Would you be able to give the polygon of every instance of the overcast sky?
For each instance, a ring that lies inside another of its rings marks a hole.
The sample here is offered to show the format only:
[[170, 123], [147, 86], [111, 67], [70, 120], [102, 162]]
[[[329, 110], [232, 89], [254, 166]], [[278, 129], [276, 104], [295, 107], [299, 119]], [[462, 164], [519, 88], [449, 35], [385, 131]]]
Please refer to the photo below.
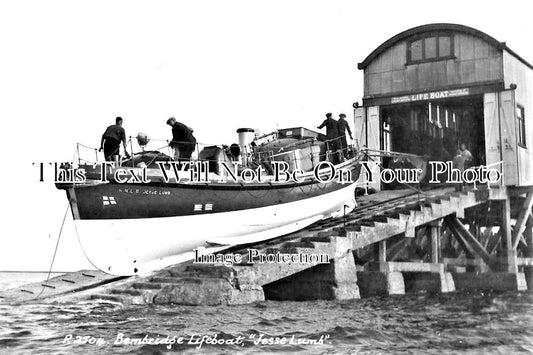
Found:
[[[0, 115], [4, 150], [0, 181], [3, 191], [2, 231], [0, 253], [0, 270], [46, 270], [50, 263], [67, 201], [64, 192], [56, 190], [50, 179], [41, 184], [32, 162], [72, 160], [76, 141], [97, 148], [103, 130], [119, 115], [123, 117], [127, 136], [145, 132], [154, 138], [168, 139], [171, 135], [165, 119], [172, 116], [192, 127], [200, 143], [232, 143], [236, 141], [236, 129], [240, 127], [258, 128], [264, 133], [279, 127], [305, 124], [313, 128], [322, 121], [326, 112], [351, 114], [353, 101], [361, 101], [363, 88], [362, 73], [356, 67], [372, 50], [397, 33], [418, 25], [437, 22], [459, 23], [476, 28], [502, 41], [528, 61], [533, 62], [532, 30], [530, 1], [294, 1], [34, 1], [5, 0], [0, 3]], [[88, 266], [77, 243], [69, 213], [54, 270], [77, 269]]]

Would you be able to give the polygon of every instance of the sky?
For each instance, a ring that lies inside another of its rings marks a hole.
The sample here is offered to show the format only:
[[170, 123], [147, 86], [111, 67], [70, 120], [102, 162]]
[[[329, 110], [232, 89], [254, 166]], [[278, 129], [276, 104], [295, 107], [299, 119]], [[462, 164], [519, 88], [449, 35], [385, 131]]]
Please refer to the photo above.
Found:
[[[380, 44], [400, 32], [419, 25], [438, 22], [457, 23], [476, 28], [503, 42], [526, 60], [533, 62], [531, 11], [530, 1], [371, 1], [205, 1], [59, 1], [3, 0], [0, 4], [0, 117], [4, 157], [0, 172], [2, 191], [0, 270], [49, 270], [67, 204], [64, 192], [55, 189], [47, 168], [44, 182], [39, 182], [39, 171], [33, 163], [71, 161], [78, 142], [90, 147], [98, 147], [102, 133], [120, 115], [128, 136], [144, 132], [154, 139], [170, 139], [170, 129], [164, 122], [171, 116], [193, 128], [198, 142], [209, 144], [230, 144], [237, 141], [236, 128], [249, 127], [268, 133], [279, 127], [300, 126], [317, 127], [327, 112], [352, 114], [352, 104], [362, 98], [363, 74], [356, 66]], [[77, 242], [70, 212], [68, 212], [53, 269], [57, 271], [77, 270], [90, 267]], [[88, 150], [81, 153], [93, 157], [94, 151]]]

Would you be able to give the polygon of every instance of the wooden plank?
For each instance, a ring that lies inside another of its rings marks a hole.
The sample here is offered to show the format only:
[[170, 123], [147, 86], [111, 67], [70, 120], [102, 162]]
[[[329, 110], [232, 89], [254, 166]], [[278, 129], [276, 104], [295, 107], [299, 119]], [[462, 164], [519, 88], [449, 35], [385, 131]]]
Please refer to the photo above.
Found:
[[446, 62], [442, 61], [431, 62], [432, 66], [432, 70], [434, 79], [433, 80], [433, 84], [435, 88], [447, 86], [447, 75], [446, 68], [447, 70]]
[[407, 45], [405, 41], [402, 41], [394, 46], [391, 50], [393, 59], [392, 62], [392, 70], [399, 70], [403, 71], [405, 70], [406, 58], [406, 47]]
[[421, 90], [434, 88], [433, 76], [432, 63], [420, 63], [422, 64], [418, 64], [418, 88]]
[[384, 94], [392, 92], [392, 71], [389, 71], [381, 73], [381, 84], [380, 86], [381, 94]]
[[418, 81], [419, 73], [416, 65], [410, 65], [408, 66], [407, 66], [405, 71], [406, 81], [405, 85], [406, 85], [405, 89], [411, 91], [415, 91], [419, 90]]
[[460, 61], [459, 67], [459, 71], [462, 84], [466, 84], [470, 83], [475, 82], [475, 61], [473, 60], [470, 60], [466, 61]]
[[9, 301], [27, 301], [40, 300], [57, 296], [63, 295], [67, 293], [78, 292], [112, 282], [124, 279], [126, 277], [110, 275], [97, 270], [84, 270], [76, 272], [68, 273], [49, 279], [48, 282], [45, 281], [28, 284], [0, 292], [0, 298]]
[[490, 69], [490, 60], [487, 58], [483, 59], [478, 59], [476, 60], [474, 65], [475, 69], [475, 78], [476, 82], [481, 82], [490, 80], [491, 76]]
[[519, 257], [518, 259], [517, 257], [517, 264], [520, 266], [533, 266], [533, 258], [531, 257], [527, 258], [523, 258]]
[[456, 42], [458, 45], [459, 53], [457, 53], [458, 59], [462, 61], [465, 60], [470, 60], [474, 59], [474, 37], [470, 35], [462, 34], [456, 34]]
[[457, 61], [453, 60], [447, 60], [446, 63], [446, 74], [447, 72], [446, 80], [447, 80], [446, 84], [449, 85], [456, 85], [460, 84], [459, 65]]
[[474, 56], [476, 59], [487, 58], [489, 54], [489, 43], [484, 40], [478, 39], [480, 38], [475, 38], [474, 41]]
[[516, 249], [523, 233], [526, 227], [526, 223], [531, 213], [531, 209], [533, 206], [533, 192], [529, 192], [525, 200], [516, 222], [513, 230], [512, 237], [513, 242], [512, 244], [514, 249]]
[[406, 77], [405, 75], [406, 71], [404, 70], [396, 70], [392, 72], [392, 91], [395, 92], [406, 91], [409, 89], [407, 88], [406, 87]]
[[387, 262], [388, 268], [387, 268], [389, 272], [433, 272], [437, 273], [443, 271], [443, 264], [432, 263], [414, 262]]
[[474, 259], [454, 258], [443, 258], [443, 264], [447, 265], [464, 266], [482, 266], [485, 262], [481, 259]]

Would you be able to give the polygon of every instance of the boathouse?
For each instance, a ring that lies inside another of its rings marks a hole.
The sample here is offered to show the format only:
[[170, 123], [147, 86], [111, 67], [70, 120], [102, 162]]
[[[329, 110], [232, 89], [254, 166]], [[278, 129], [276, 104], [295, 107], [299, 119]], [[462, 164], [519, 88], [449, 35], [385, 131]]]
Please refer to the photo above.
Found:
[[[487, 165], [503, 171], [503, 185], [508, 186], [533, 186], [533, 125], [531, 115], [533, 107], [533, 66], [502, 42], [476, 29], [462, 25], [438, 23], [425, 25], [409, 29], [388, 39], [368, 55], [357, 67], [364, 72], [364, 94], [362, 107], [356, 109], [355, 125], [360, 144], [372, 150], [391, 151], [425, 156], [432, 160], [450, 161], [462, 143], [473, 154], [473, 166]], [[391, 161], [385, 158], [381, 162], [385, 168]], [[382, 188], [377, 181], [374, 187], [378, 189]]]

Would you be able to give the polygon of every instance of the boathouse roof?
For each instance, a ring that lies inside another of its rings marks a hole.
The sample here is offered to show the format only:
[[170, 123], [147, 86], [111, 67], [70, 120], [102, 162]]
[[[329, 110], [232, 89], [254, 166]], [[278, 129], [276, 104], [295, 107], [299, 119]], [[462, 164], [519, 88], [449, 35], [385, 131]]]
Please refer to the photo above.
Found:
[[468, 34], [479, 38], [487, 42], [495, 47], [500, 51], [505, 50], [533, 70], [533, 65], [528, 62], [508, 47], [505, 42], [501, 42], [487, 34], [474, 28], [458, 24], [442, 23], [435, 23], [433, 24], [428, 24], [411, 28], [396, 35], [384, 42], [366, 57], [363, 62], [358, 63], [358, 69], [364, 69], [377, 57], [382, 53], [397, 43], [406, 39], [412, 36], [428, 32], [456, 32]]

